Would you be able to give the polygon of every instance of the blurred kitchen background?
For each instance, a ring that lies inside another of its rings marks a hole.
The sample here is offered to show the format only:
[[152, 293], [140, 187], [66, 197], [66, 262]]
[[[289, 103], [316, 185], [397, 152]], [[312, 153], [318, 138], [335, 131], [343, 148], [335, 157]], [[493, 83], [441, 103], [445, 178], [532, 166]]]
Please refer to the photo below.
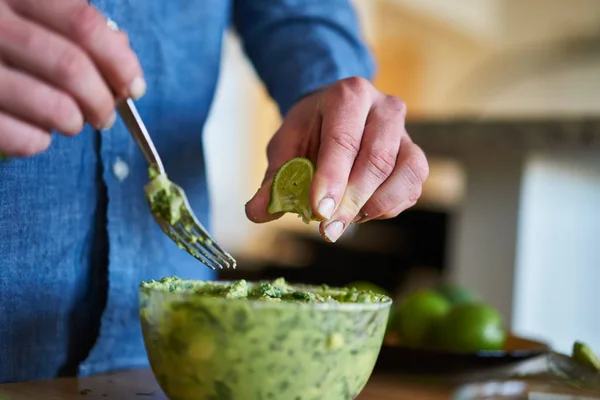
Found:
[[375, 83], [380, 90], [401, 97], [408, 105], [408, 131], [429, 156], [431, 174], [419, 204], [396, 219], [354, 226], [338, 244], [328, 245], [319, 238], [316, 223], [308, 226], [292, 215], [265, 225], [254, 225], [245, 218], [244, 205], [257, 189], [266, 168], [265, 146], [281, 121], [276, 108], [266, 94], [233, 35], [227, 37], [217, 99], [205, 132], [215, 235], [239, 260], [239, 270], [223, 273], [220, 277], [257, 279], [285, 276], [288, 280], [341, 285], [358, 280], [369, 280], [397, 294], [443, 281], [470, 286], [501, 311], [514, 333], [549, 341], [558, 351], [569, 351], [574, 340], [581, 339], [600, 349], [600, 216], [600, 0], [354, 0], [365, 33], [380, 66]]

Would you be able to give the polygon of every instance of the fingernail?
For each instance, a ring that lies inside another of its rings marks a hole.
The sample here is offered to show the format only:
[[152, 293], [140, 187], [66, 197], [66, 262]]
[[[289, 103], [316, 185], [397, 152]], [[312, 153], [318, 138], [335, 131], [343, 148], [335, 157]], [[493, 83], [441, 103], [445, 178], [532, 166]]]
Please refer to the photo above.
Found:
[[342, 222], [338, 221], [334, 221], [329, 224], [325, 228], [324, 232], [326, 239], [330, 241], [330, 242], [334, 242], [338, 240], [341, 235], [344, 228], [344, 224]]
[[320, 215], [326, 219], [331, 219], [335, 210], [335, 202], [332, 198], [328, 197], [321, 200], [318, 205], [318, 211]]
[[111, 116], [105, 123], [101, 125], [100, 130], [107, 130], [111, 128], [114, 124], [116, 121], [116, 114], [114, 111]]
[[143, 77], [139, 76], [132, 81], [132, 82], [129, 87], [129, 93], [130, 97], [136, 100], [144, 96], [145, 92], [146, 92], [147, 86], [145, 81]]

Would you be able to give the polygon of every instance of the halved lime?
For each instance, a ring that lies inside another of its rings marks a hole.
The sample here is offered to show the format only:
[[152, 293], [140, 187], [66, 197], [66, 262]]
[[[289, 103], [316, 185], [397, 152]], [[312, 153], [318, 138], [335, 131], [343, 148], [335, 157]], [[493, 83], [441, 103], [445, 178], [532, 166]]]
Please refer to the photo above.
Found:
[[283, 164], [276, 172], [271, 186], [270, 199], [267, 210], [270, 214], [283, 213], [296, 213], [307, 225], [310, 221], [315, 220], [315, 216], [310, 205], [309, 197], [311, 184], [315, 171], [315, 166], [309, 159], [301, 157], [296, 157]]

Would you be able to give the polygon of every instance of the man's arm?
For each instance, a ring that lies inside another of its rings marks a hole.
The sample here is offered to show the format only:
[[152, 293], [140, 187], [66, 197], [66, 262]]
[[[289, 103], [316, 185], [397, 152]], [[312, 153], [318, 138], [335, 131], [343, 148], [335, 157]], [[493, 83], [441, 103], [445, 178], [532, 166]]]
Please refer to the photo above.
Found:
[[278, 218], [282, 214], [268, 214], [267, 207], [270, 196], [270, 186], [276, 170], [285, 162], [294, 157], [308, 157], [317, 165], [310, 192], [311, 207], [319, 218], [321, 235], [329, 242], [336, 242], [351, 223], [362, 223], [370, 220], [392, 218], [416, 203], [428, 174], [428, 166], [424, 153], [409, 137], [404, 127], [406, 107], [401, 99], [380, 92], [367, 80], [373, 76], [373, 61], [360, 36], [354, 11], [348, 0], [235, 0], [235, 22], [256, 69], [285, 116], [283, 123], [271, 139], [267, 148], [268, 166], [263, 184], [246, 206], [246, 214], [251, 221], [262, 223]]
[[371, 79], [374, 72], [374, 63], [369, 52], [361, 38], [355, 12], [348, 0], [234, 0], [234, 22], [244, 44], [245, 50], [272, 97], [276, 100], [283, 115], [302, 97], [346, 77], [356, 76]]

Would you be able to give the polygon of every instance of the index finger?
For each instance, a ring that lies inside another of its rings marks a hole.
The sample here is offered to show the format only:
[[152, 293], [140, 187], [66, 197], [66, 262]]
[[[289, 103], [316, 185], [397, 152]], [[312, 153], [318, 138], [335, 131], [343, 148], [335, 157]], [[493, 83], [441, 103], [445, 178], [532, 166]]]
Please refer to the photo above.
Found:
[[126, 35], [121, 32], [117, 32], [108, 27], [106, 18], [97, 9], [81, 0], [11, 0], [11, 5], [15, 11], [26, 18], [36, 21], [65, 36], [80, 46], [96, 64], [107, 82], [118, 96], [138, 98], [145, 94], [146, 86], [139, 60], [129, 45]]
[[321, 143], [319, 148], [315, 175], [311, 189], [311, 206], [321, 218], [326, 220], [330, 219], [340, 202], [346, 188], [351, 170], [360, 147], [367, 118], [370, 110], [371, 100], [369, 96], [365, 96], [366, 88], [361, 78], [351, 78], [348, 83], [339, 86], [331, 93], [326, 95], [322, 107]]

